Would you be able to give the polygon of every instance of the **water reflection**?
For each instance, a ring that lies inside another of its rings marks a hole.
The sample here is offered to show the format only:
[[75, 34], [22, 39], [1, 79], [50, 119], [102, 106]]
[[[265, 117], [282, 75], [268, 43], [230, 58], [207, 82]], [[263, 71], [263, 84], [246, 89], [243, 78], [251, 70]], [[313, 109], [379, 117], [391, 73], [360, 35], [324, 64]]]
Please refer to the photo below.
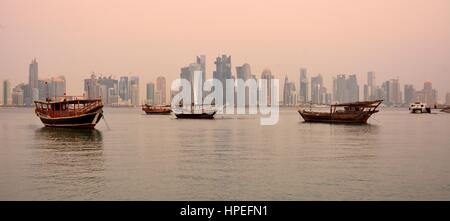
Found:
[[76, 143], [80, 143], [80, 142], [84, 143], [89, 142], [100, 143], [101, 145], [102, 139], [102, 134], [99, 130], [95, 129], [88, 129], [66, 128], [59, 128], [43, 127], [36, 130], [35, 136], [39, 140], [45, 140], [50, 141], [56, 143], [60, 142], [64, 144], [72, 142]]
[[103, 143], [102, 131], [94, 129], [47, 128], [43, 127], [35, 131], [35, 142], [32, 146], [33, 152], [31, 167], [34, 172], [31, 177], [37, 186], [43, 187], [38, 189], [43, 192], [39, 195], [46, 195], [48, 199], [77, 199], [82, 196], [85, 200], [87, 196], [94, 199], [101, 191], [101, 187], [104, 182], [103, 174], [104, 168]]

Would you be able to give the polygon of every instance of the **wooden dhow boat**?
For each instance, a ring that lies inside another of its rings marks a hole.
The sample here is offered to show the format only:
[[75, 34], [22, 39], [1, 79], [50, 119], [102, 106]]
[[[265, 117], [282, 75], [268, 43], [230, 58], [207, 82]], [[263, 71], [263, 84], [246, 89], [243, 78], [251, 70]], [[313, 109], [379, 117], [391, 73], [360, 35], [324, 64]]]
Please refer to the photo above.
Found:
[[370, 118], [372, 114], [379, 112], [380, 111], [376, 109], [379, 107], [383, 100], [376, 100], [372, 101], [368, 101], [348, 103], [336, 104], [330, 105], [330, 112], [318, 112], [303, 110], [298, 111], [300, 115], [301, 115], [305, 122], [311, 122], [334, 123], [341, 123], [362, 124], [366, 124], [368, 119]]
[[[215, 115], [217, 111], [215, 110], [205, 110], [203, 107], [203, 105], [199, 105], [197, 106], [193, 104], [191, 105], [190, 110], [186, 111], [187, 110], [183, 109], [181, 103], [179, 107], [182, 109], [178, 109], [174, 111], [173, 111], [175, 115], [178, 119], [214, 119], [214, 115]], [[198, 107], [197, 109], [194, 107]]]
[[35, 112], [45, 126], [50, 127], [65, 127], [88, 128], [94, 128], [103, 116], [103, 104], [101, 99], [68, 99], [67, 95], [65, 98], [60, 101], [53, 101], [49, 99], [45, 101], [34, 101], [36, 107]]
[[144, 104], [142, 107], [142, 109], [146, 114], [151, 115], [167, 115], [171, 114], [172, 111], [171, 110], [170, 105], [154, 105]]

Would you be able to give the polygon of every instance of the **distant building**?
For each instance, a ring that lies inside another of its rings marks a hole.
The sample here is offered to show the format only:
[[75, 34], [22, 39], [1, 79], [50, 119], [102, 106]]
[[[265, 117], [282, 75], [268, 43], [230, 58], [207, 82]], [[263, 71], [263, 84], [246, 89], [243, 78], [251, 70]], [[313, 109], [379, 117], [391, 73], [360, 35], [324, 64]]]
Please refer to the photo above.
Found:
[[409, 84], [406, 84], [404, 87], [404, 102], [405, 104], [409, 104], [415, 102], [415, 99], [414, 101], [416, 94], [415, 96], [416, 90], [415, 91], [414, 86]]
[[384, 97], [383, 96], [384, 102], [385, 104], [390, 105], [398, 105], [402, 104], [402, 93], [400, 87], [399, 79], [392, 79], [388, 81], [387, 81], [382, 84], [383, 93]]
[[335, 102], [339, 103], [343, 103], [347, 102], [347, 83], [346, 76], [344, 75], [337, 75], [336, 78], [333, 79], [333, 98]]
[[293, 82], [289, 82], [287, 75], [285, 78], [283, 93], [283, 104], [286, 105], [296, 105], [297, 100], [297, 96], [296, 92], [295, 83]]
[[31, 63], [29, 65], [29, 84], [31, 88], [37, 88], [38, 86], [38, 64], [36, 60], [37, 59], [33, 59]]
[[131, 105], [134, 106], [138, 106], [140, 102], [139, 101], [139, 86], [136, 84], [131, 84], [130, 87], [130, 91], [131, 91], [130, 95], [131, 99]]
[[300, 103], [307, 103], [308, 101], [308, 84], [307, 73], [307, 69], [303, 68], [301, 68], [300, 71], [300, 78], [298, 92], [298, 98]]
[[[245, 82], [250, 79], [252, 79], [251, 66], [247, 63], [245, 63], [241, 66], [236, 66], [236, 79], [241, 79]], [[250, 104], [250, 91], [248, 87], [245, 87], [245, 101], [244, 105], [247, 106], [251, 105]], [[238, 98], [236, 97], [236, 99], [235, 97], [236, 103]]]
[[358, 82], [357, 84], [357, 79], [356, 75], [349, 75], [348, 79], [347, 80], [347, 102], [355, 102], [359, 101], [359, 91], [360, 93]]
[[156, 104], [161, 105], [165, 105], [167, 101], [166, 100], [166, 81], [165, 77], [161, 76], [158, 76], [156, 82], [156, 92], [155, 96]]
[[47, 97], [48, 99], [48, 79], [40, 79], [42, 80], [38, 80], [38, 86], [39, 100], [46, 100]]
[[196, 65], [197, 63], [200, 67], [201, 72], [202, 70], [202, 86], [203, 84], [206, 79], [206, 56], [204, 55], [200, 55], [196, 57]]
[[217, 57], [215, 62], [216, 68], [214, 72], [213, 73], [213, 78], [218, 80], [222, 83], [223, 87], [223, 102], [224, 106], [227, 103], [226, 98], [226, 80], [229, 79], [233, 79], [231, 69], [231, 56], [223, 55], [218, 57]]
[[32, 93], [38, 95], [33, 98], [33, 100], [45, 100], [48, 98], [56, 99], [54, 98], [59, 97], [66, 96], [66, 81], [64, 76], [59, 76], [50, 78], [46, 79], [43, 79], [38, 81], [38, 88], [32, 89], [36, 91]]
[[17, 105], [21, 106], [25, 105], [24, 100], [24, 89], [28, 87], [30, 87], [29, 86], [22, 83], [13, 88], [11, 98], [12, 96], [12, 103], [13, 105]]
[[151, 82], [149, 82], [148, 84], [147, 82], [146, 89], [146, 104], [150, 104], [151, 105], [155, 104], [155, 84]]
[[105, 104], [106, 102], [106, 96], [105, 96], [107, 92], [105, 91], [105, 87], [103, 87], [98, 83], [97, 78], [95, 74], [93, 74], [92, 73], [91, 78], [87, 79], [84, 80], [84, 89], [85, 93], [84, 94], [85, 98], [90, 99], [102, 99]]
[[311, 77], [311, 103], [316, 104], [320, 104], [322, 103], [321, 94], [324, 90], [323, 87], [323, 78], [321, 74], [319, 74], [315, 77]]
[[[266, 102], [267, 100], [267, 104], [272, 104], [272, 82], [274, 78], [274, 75], [272, 75], [271, 70], [266, 68], [267, 69], [264, 69], [261, 75], [261, 80], [264, 79], [267, 81], [266, 84], [261, 86], [265, 88], [262, 90], [265, 90], [267, 97]], [[260, 93], [259, 96], [262, 96]], [[277, 105], [276, 103], [275, 105]]]
[[430, 81], [426, 81], [424, 84], [423, 90], [415, 92], [415, 100], [421, 102], [425, 103], [430, 106], [433, 105], [437, 104], [437, 92], [432, 86], [432, 82]]
[[130, 77], [130, 97], [131, 105], [135, 106], [139, 106], [140, 105], [139, 86], [139, 77], [137, 76], [134, 76]]
[[[200, 64], [196, 63], [192, 63], [188, 66], [184, 67], [180, 69], [180, 78], [189, 81], [191, 88], [191, 102], [194, 102], [194, 72], [198, 71], [202, 71], [202, 67]], [[201, 81], [204, 82], [204, 79]], [[203, 78], [203, 74], [202, 72], [202, 76]]]
[[249, 79], [251, 79], [251, 68], [249, 64], [245, 63], [241, 66], [236, 66], [236, 77], [237, 79], [241, 79], [245, 81]]
[[355, 102], [359, 101], [359, 84], [358, 86], [356, 75], [350, 75], [347, 79], [346, 75], [337, 75], [337, 76], [333, 81], [333, 93], [334, 101], [338, 103], [342, 103]]
[[376, 92], [377, 88], [375, 84], [375, 73], [373, 72], [368, 72], [367, 75], [367, 84], [364, 85], [364, 100], [366, 101], [371, 100], [375, 100], [376, 98]]
[[119, 98], [124, 102], [128, 102], [129, 100], [129, 83], [128, 76], [121, 76], [119, 80]]
[[10, 105], [11, 103], [11, 84], [9, 80], [4, 80], [3, 83], [3, 105]]
[[97, 83], [101, 86], [102, 90], [102, 93], [104, 97], [104, 103], [107, 105], [118, 105], [119, 101], [118, 102], [119, 95], [119, 91], [118, 80], [115, 79], [111, 76], [107, 77], [100, 77], [97, 79]]
[[33, 59], [31, 63], [29, 65], [29, 80], [28, 87], [24, 92], [24, 100], [26, 105], [32, 105], [34, 100], [36, 100], [39, 98], [38, 91], [38, 64], [36, 60], [37, 59]]

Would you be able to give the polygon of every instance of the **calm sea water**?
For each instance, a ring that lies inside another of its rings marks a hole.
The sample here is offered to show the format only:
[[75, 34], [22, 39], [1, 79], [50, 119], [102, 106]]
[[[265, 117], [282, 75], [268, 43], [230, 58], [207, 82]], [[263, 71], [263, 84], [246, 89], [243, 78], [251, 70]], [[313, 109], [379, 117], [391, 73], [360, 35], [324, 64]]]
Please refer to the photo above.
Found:
[[336, 125], [303, 123], [295, 109], [286, 108], [281, 110], [279, 123], [273, 126], [259, 126], [259, 116], [218, 116], [216, 120], [178, 120], [171, 116], [148, 116], [138, 109], [105, 108], [106, 119], [109, 129], [103, 121], [98, 124], [95, 130], [82, 130], [45, 128], [30, 108], [2, 108], [0, 114], [0, 200], [450, 200], [450, 114], [443, 113], [414, 115], [403, 109], [384, 109], [373, 118], [368, 125]]

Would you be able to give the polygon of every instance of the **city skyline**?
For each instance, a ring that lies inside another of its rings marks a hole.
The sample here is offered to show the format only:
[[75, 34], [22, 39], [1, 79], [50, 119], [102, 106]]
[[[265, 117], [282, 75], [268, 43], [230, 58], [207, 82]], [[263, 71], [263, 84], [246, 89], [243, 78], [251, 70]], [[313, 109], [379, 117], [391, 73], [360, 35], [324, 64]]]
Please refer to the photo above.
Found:
[[[393, 78], [377, 83], [376, 73], [372, 71], [367, 72], [367, 83], [360, 86], [357, 75], [338, 74], [332, 78], [332, 90], [327, 89], [322, 75], [312, 76], [308, 82], [307, 68], [299, 68], [298, 82], [289, 80], [286, 74], [283, 86], [279, 87], [280, 103], [286, 105], [295, 105], [310, 102], [318, 104], [344, 103], [365, 100], [383, 99], [387, 105], [401, 105], [416, 101], [420, 101], [430, 104], [449, 104], [449, 92], [442, 93], [443, 100], [438, 99], [438, 92], [431, 81], [425, 81], [422, 90], [410, 83], [401, 84], [400, 78]], [[168, 89], [165, 76], [158, 76], [155, 81], [144, 82], [145, 87], [140, 87], [140, 76], [121, 76], [117, 79], [111, 75], [107, 76], [100, 74], [91, 73], [90, 78], [84, 78], [84, 84], [83, 97], [91, 99], [102, 98], [105, 104], [110, 106], [125, 105], [138, 106], [145, 103], [152, 104], [166, 104], [171, 102], [165, 98]], [[11, 90], [11, 82], [7, 79], [3, 80], [1, 93], [2, 99], [2, 104], [18, 104], [31, 105], [34, 100], [44, 100], [48, 97], [71, 95], [66, 93], [66, 81], [63, 75], [46, 78], [39, 78], [38, 65], [39, 65], [35, 57], [29, 65], [29, 79], [28, 84], [20, 83]], [[231, 71], [233, 70], [231, 55], [220, 55], [215, 60], [216, 68], [213, 72], [213, 76], [223, 83], [227, 79], [240, 79], [247, 80], [251, 78], [258, 79], [257, 75], [251, 73], [251, 64], [245, 63], [241, 66], [236, 65], [236, 75]], [[192, 86], [194, 71], [201, 71], [205, 77], [206, 55], [200, 55], [196, 57], [196, 62], [180, 68], [180, 77], [190, 81]], [[267, 67], [260, 75], [260, 79], [277, 79]], [[169, 91], [171, 98], [173, 92]], [[152, 95], [148, 91], [153, 91]]]
[[[88, 73], [110, 73], [120, 75], [139, 75], [142, 89], [148, 81], [162, 75], [171, 83], [179, 74], [179, 68], [190, 63], [195, 56], [202, 54], [206, 56], [206, 77], [211, 79], [215, 56], [222, 54], [233, 54], [233, 67], [247, 63], [252, 65], [253, 74], [258, 76], [266, 68], [270, 68], [273, 74], [282, 80], [286, 74], [290, 80], [297, 81], [298, 68], [307, 67], [311, 75], [321, 74], [325, 78], [324, 86], [330, 90], [333, 84], [328, 79], [339, 74], [357, 74], [360, 87], [366, 80], [365, 72], [372, 71], [378, 73], [378, 79], [398, 78], [411, 81], [417, 89], [424, 81], [431, 80], [440, 92], [439, 99], [444, 100], [450, 78], [448, 61], [450, 57], [450, 15], [447, 10], [450, 6], [449, 1], [410, 1], [402, 0], [386, 2], [362, 1], [342, 1], [336, 2], [314, 1], [228, 1], [226, 5], [208, 1], [177, 2], [176, 8], [172, 1], [149, 1], [115, 2], [98, 1], [80, 2], [76, 5], [66, 2], [42, 1], [38, 2], [20, 1], [3, 1], [0, 10], [0, 49], [0, 75], [2, 79], [10, 79], [13, 84], [28, 82], [27, 67], [29, 60], [35, 57], [40, 61], [39, 71], [41, 76], [64, 75], [72, 86], [68, 87], [68, 94], [80, 94], [83, 90], [82, 82]], [[196, 6], [197, 13], [192, 13], [192, 5]]]

